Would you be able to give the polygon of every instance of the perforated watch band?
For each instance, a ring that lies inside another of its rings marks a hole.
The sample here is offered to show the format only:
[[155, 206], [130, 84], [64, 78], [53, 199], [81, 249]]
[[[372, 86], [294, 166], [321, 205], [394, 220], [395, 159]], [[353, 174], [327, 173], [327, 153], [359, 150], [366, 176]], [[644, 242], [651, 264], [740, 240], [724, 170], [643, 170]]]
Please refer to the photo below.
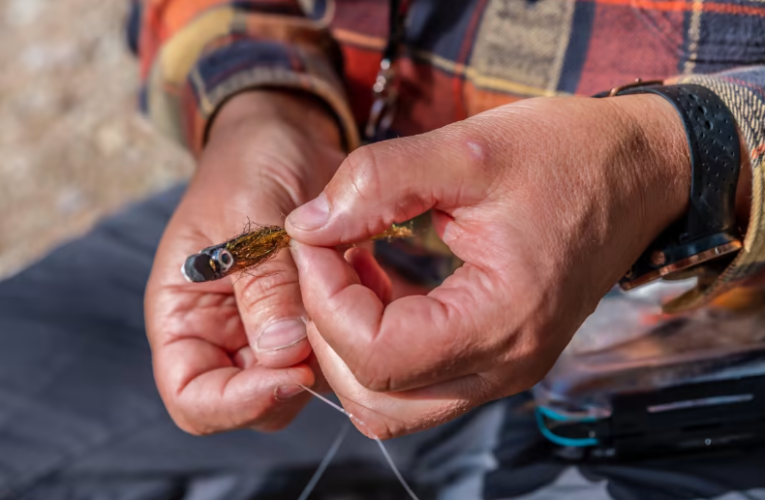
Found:
[[736, 125], [731, 113], [721, 99], [707, 88], [697, 85], [679, 85], [667, 86], [640, 84], [612, 91], [611, 96], [651, 93], [664, 97], [673, 105], [682, 119], [688, 141], [692, 171], [692, 178], [688, 212], [686, 216], [664, 232], [641, 256], [620, 283], [623, 288], [628, 289], [735, 252], [742, 247], [735, 220], [735, 199], [740, 167], [740, 146]]

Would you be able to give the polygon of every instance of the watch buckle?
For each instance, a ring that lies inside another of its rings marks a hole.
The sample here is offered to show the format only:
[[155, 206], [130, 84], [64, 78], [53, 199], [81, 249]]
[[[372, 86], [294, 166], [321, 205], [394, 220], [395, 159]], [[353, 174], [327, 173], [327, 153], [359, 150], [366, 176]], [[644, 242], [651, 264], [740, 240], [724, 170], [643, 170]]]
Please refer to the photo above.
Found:
[[637, 87], [656, 85], [660, 85], [664, 83], [663, 80], [652, 80], [644, 81], [640, 78], [637, 78], [634, 82], [614, 87], [608, 92], [608, 97], [615, 97], [621, 92], [625, 90]]
[[[683, 248], [676, 248], [674, 253], [671, 248], [662, 250], [656, 249], [642, 256], [619, 282], [620, 287], [624, 290], [629, 290], [662, 278], [671, 279], [675, 277], [687, 278], [704, 274], [706, 266], [702, 265], [710, 263], [718, 258], [739, 251], [743, 246], [741, 239], [723, 233], [714, 236], [692, 252], [685, 253]], [[686, 255], [678, 255], [677, 249]]]

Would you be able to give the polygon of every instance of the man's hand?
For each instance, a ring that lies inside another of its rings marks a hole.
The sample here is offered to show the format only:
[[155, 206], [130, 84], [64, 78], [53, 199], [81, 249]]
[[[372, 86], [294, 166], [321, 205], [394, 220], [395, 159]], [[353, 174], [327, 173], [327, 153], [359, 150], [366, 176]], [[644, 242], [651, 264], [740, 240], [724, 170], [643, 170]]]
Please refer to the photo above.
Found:
[[[359, 149], [348, 157], [321, 196], [289, 215], [287, 225], [299, 271], [303, 300], [310, 317], [309, 336], [325, 376], [350, 412], [369, 425], [361, 431], [386, 438], [437, 425], [483, 403], [528, 389], [545, 375], [581, 323], [651, 241], [687, 208], [691, 167], [681, 120], [670, 104], [659, 96], [631, 96], [606, 99], [571, 98], [535, 99], [499, 108], [421, 136], [395, 140]], [[329, 247], [362, 240], [431, 209], [438, 234], [465, 265], [430, 294], [389, 301], [388, 283], [371, 254], [353, 248], [344, 259]]]
[[336, 125], [322, 107], [310, 99], [276, 92], [256, 92], [237, 95], [224, 106], [216, 119], [197, 172], [164, 235], [156, 257], [145, 300], [147, 330], [153, 353], [155, 376], [162, 397], [174, 421], [187, 432], [200, 434], [245, 427], [273, 430], [288, 424], [310, 398], [297, 384], [313, 386], [321, 374], [310, 367], [311, 349], [306, 337], [306, 313], [301, 300], [297, 272], [289, 252], [284, 252], [250, 274], [210, 283], [188, 284], [179, 272], [186, 257], [210, 245], [221, 243], [241, 232], [249, 220], [259, 224], [283, 224], [284, 215], [320, 192], [343, 159]]

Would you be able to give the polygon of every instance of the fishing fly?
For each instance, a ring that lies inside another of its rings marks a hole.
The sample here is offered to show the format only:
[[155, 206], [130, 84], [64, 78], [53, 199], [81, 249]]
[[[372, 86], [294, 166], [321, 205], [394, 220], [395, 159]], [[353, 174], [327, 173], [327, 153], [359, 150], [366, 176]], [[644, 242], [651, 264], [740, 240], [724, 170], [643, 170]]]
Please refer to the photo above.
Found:
[[[197, 253], [188, 257], [182, 267], [181, 271], [186, 280], [193, 283], [207, 282], [221, 279], [236, 273], [256, 268], [274, 257], [283, 249], [289, 245], [290, 238], [285, 229], [279, 226], [257, 226], [253, 229], [253, 224], [248, 224], [246, 230], [238, 236], [223, 243], [202, 249]], [[407, 238], [412, 236], [412, 230], [410, 226], [394, 225], [372, 240]]]

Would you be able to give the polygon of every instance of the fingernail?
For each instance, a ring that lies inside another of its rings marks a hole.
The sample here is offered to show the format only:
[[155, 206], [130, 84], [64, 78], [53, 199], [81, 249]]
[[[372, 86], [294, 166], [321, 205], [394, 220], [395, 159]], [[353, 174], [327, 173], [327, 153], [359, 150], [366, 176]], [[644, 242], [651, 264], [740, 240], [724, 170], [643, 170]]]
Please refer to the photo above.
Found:
[[305, 321], [298, 319], [293, 319], [289, 320], [285, 320], [270, 324], [263, 331], [258, 338], [256, 345], [258, 351], [274, 351], [286, 348], [296, 344], [306, 337], [306, 328]]
[[303, 254], [302, 250], [304, 245], [296, 240], [291, 238], [290, 245], [290, 251], [293, 257], [293, 259], [300, 273], [305, 273], [305, 263], [303, 258]]
[[296, 228], [304, 230], [314, 230], [323, 227], [328, 221], [330, 213], [330, 207], [326, 196], [323, 192], [315, 199], [293, 211], [288, 217], [290, 224]]
[[302, 387], [297, 385], [289, 385], [287, 386], [282, 386], [277, 388], [275, 392], [275, 398], [281, 401], [285, 401], [304, 392], [306, 390]]

